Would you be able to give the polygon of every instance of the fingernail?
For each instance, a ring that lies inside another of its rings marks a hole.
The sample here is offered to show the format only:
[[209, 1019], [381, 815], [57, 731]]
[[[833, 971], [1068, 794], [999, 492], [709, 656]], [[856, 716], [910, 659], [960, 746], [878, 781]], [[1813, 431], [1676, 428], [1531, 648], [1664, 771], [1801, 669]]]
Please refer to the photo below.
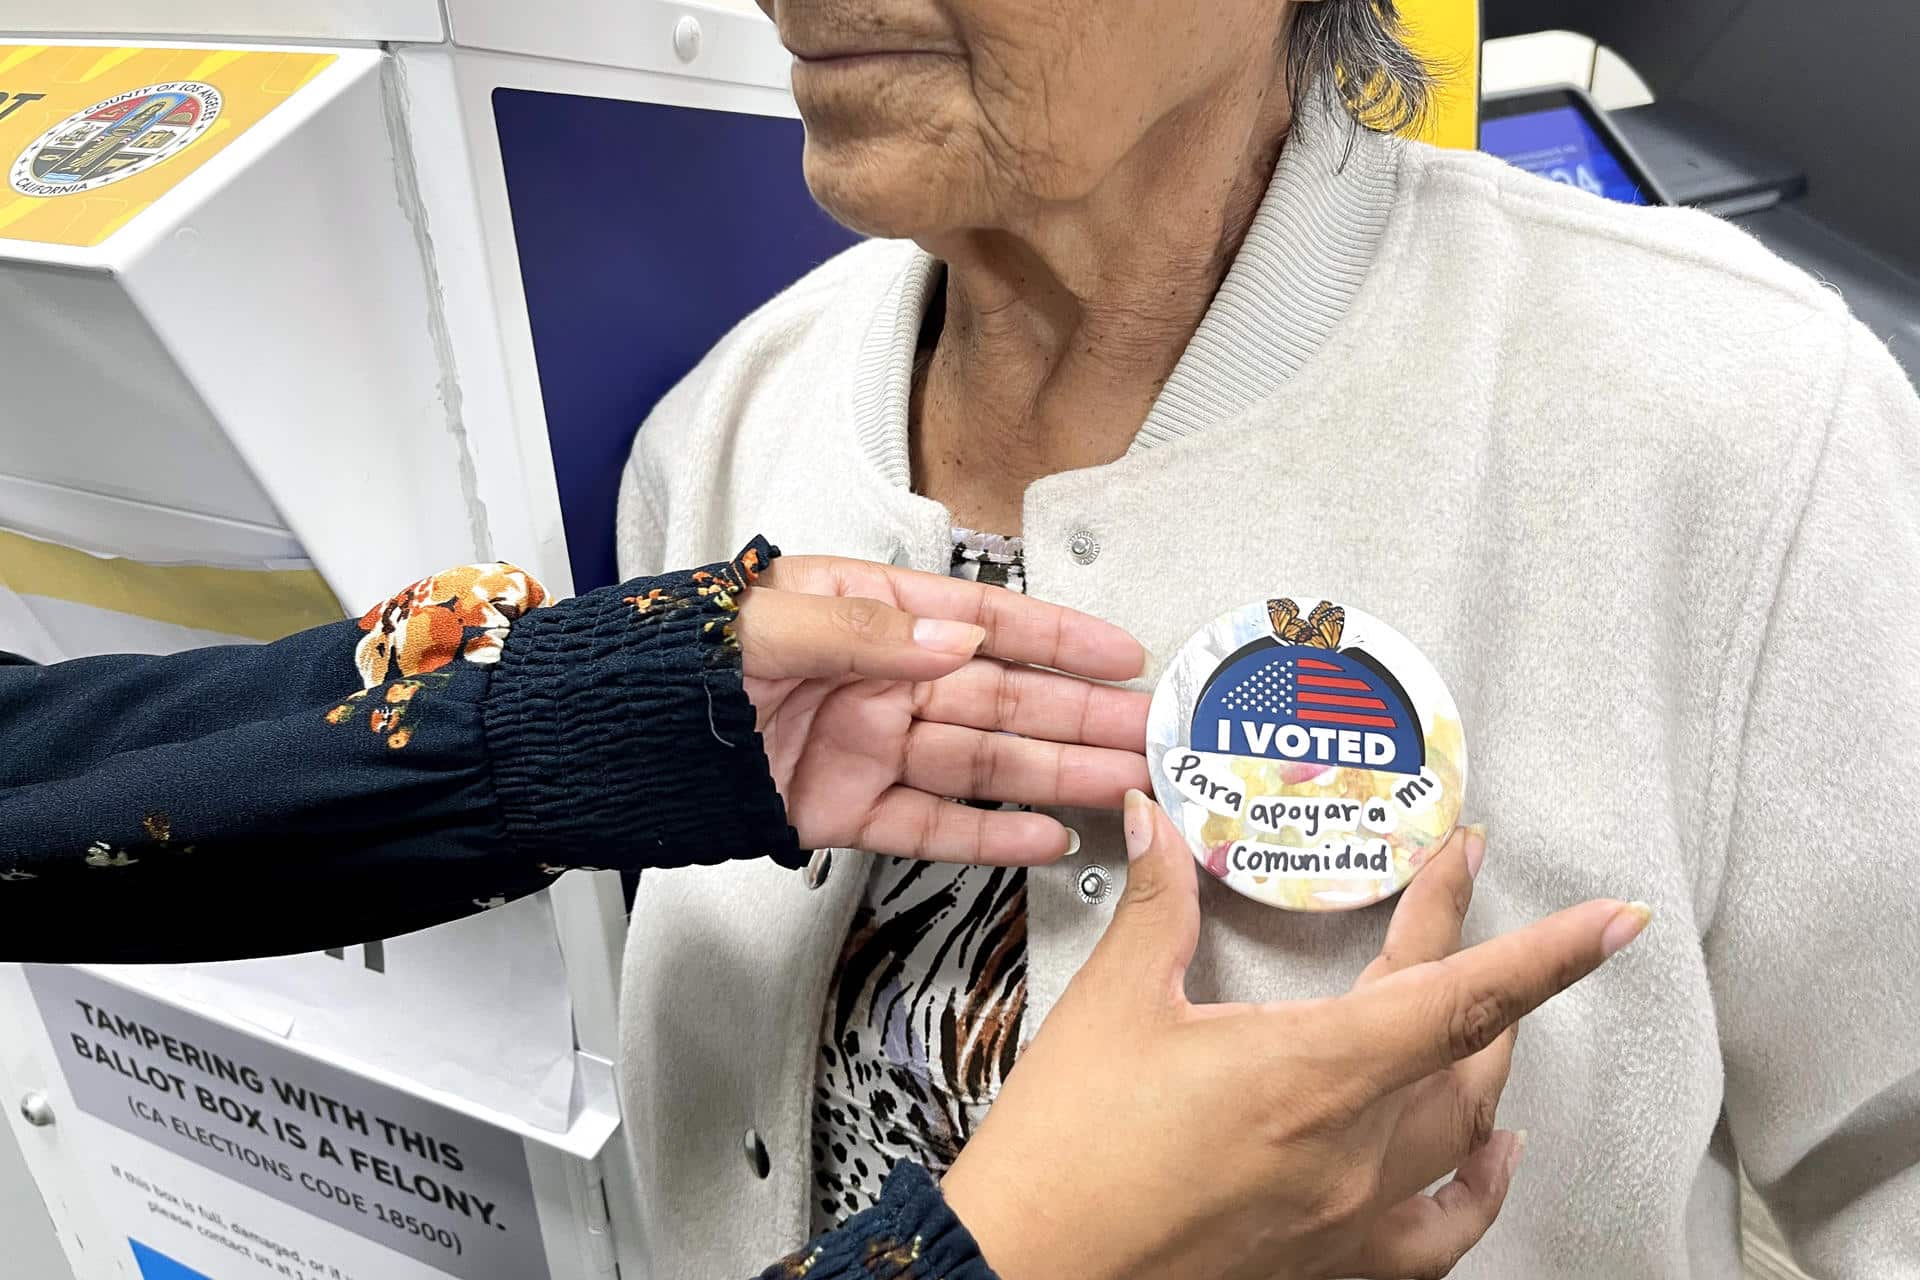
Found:
[[1153, 831], [1152, 802], [1144, 793], [1136, 789], [1129, 789], [1124, 800], [1123, 822], [1127, 855], [1130, 862], [1139, 858], [1150, 845]]
[[1071, 858], [1079, 852], [1082, 843], [1080, 835], [1077, 830], [1067, 827], [1068, 843], [1063, 858]]
[[1470, 824], [1466, 828], [1465, 860], [1470, 877], [1477, 878], [1484, 860], [1486, 833], [1485, 824]]
[[1526, 1129], [1515, 1130], [1513, 1144], [1507, 1159], [1507, 1174], [1510, 1178], [1524, 1156], [1530, 1137], [1530, 1131]]
[[986, 633], [982, 627], [954, 620], [934, 618], [920, 618], [913, 624], [913, 641], [921, 647], [947, 654], [970, 654], [976, 651], [984, 641]]
[[1633, 942], [1646, 928], [1652, 917], [1652, 908], [1644, 902], [1636, 901], [1627, 904], [1616, 914], [1603, 931], [1602, 940], [1603, 955], [1610, 958]]

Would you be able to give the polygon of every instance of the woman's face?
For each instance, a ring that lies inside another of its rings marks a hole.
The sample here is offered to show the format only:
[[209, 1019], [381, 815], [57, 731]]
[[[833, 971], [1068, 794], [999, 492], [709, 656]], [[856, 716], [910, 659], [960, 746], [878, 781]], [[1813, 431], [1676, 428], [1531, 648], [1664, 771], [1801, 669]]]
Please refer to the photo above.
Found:
[[792, 85], [806, 127], [805, 172], [816, 198], [841, 221], [873, 235], [922, 238], [955, 228], [1004, 226], [1037, 204], [1075, 201], [1087, 195], [1150, 136], [1175, 147], [1219, 120], [1231, 127], [1230, 105], [1261, 94], [1281, 94], [1282, 35], [1292, 0], [805, 0], [758, 0], [796, 57]]

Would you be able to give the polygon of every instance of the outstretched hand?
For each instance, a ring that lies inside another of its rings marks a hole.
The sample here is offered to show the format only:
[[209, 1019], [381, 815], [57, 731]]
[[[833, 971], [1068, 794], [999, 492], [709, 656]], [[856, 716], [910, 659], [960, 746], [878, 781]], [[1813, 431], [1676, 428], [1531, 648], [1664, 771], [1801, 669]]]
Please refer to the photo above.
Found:
[[803, 847], [847, 846], [932, 860], [1024, 865], [1050, 862], [1069, 852], [1073, 836], [1057, 821], [1042, 814], [982, 809], [949, 802], [958, 799], [1076, 807], [1118, 807], [1127, 789], [1147, 786], [1144, 743], [1148, 696], [1091, 682], [1127, 680], [1142, 673], [1144, 654], [1139, 643], [1113, 624], [998, 587], [842, 558], [793, 556], [779, 559], [742, 596], [737, 624], [746, 692], [753, 703], [773, 776]]
[[[1517, 1021], [1629, 944], [1648, 921], [1645, 907], [1611, 900], [1590, 901], [1464, 951], [1458, 947], [1485, 841], [1478, 832], [1457, 832], [1402, 895], [1380, 953], [1350, 992], [1337, 998], [1261, 1004], [1192, 1004], [1183, 987], [1201, 928], [1194, 858], [1160, 807], [1138, 794], [1127, 799], [1128, 884], [1106, 933], [1015, 1065], [995, 1105], [943, 1181], [945, 1197], [1003, 1280], [1315, 1280], [1444, 1276], [1498, 1216], [1521, 1151], [1519, 1135], [1494, 1129]], [[1422, 1190], [1451, 1173], [1454, 1177], [1430, 1196]]]

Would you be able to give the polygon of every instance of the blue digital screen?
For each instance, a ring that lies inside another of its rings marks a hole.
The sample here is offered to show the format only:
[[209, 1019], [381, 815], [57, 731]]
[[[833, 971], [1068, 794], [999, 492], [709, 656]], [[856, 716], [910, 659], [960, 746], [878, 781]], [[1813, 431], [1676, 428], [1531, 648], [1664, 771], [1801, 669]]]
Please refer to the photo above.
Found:
[[1609, 144], [1576, 106], [1561, 106], [1535, 112], [1485, 119], [1481, 126], [1481, 149], [1529, 172], [1619, 202], [1642, 205], [1653, 203], [1623, 166]]

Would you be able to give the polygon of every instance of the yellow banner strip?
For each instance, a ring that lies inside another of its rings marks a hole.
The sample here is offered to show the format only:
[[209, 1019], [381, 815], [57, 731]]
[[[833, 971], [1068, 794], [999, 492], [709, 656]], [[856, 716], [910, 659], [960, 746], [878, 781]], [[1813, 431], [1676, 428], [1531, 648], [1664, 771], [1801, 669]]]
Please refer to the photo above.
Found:
[[60, 545], [0, 530], [0, 588], [22, 595], [41, 596], [167, 623], [263, 641], [276, 640], [305, 628], [341, 620], [346, 614], [317, 570], [252, 570], [186, 565], [155, 565], [124, 558], [105, 559]]

